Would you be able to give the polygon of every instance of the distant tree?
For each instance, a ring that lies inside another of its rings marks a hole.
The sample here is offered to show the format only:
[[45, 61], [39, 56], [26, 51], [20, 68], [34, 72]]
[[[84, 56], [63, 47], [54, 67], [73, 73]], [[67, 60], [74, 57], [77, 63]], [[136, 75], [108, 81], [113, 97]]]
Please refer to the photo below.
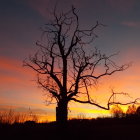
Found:
[[77, 115], [77, 118], [80, 120], [86, 119], [86, 114], [82, 113], [81, 113]]
[[136, 113], [139, 117], [140, 115], [140, 105], [138, 108], [137, 106]]
[[136, 106], [134, 104], [129, 106], [128, 107], [128, 108], [126, 112], [127, 115], [132, 115], [136, 114], [136, 110], [137, 110]]
[[112, 54], [108, 56], [102, 53], [96, 48], [91, 44], [94, 40], [94, 39], [98, 37], [95, 33], [95, 31], [98, 27], [105, 26], [97, 21], [95, 25], [88, 29], [83, 29], [80, 25], [79, 18], [76, 12], [76, 9], [72, 6], [71, 10], [67, 12], [57, 12], [55, 7], [53, 14], [53, 19], [42, 28], [42, 32], [43, 32], [41, 41], [37, 41], [36, 44], [39, 48], [39, 49], [34, 55], [29, 58], [30, 61], [24, 61], [24, 66], [28, 66], [37, 72], [38, 84], [47, 91], [47, 103], [49, 104], [54, 102], [55, 99], [57, 105], [56, 110], [56, 121], [64, 124], [67, 120], [68, 114], [68, 104], [71, 100], [79, 103], [88, 104], [94, 105], [100, 108], [108, 110], [110, 109], [110, 105], [115, 104], [122, 104], [119, 102], [115, 102], [112, 100], [115, 95], [121, 93], [116, 93], [112, 92], [112, 94], [109, 98], [106, 107], [99, 104], [90, 96], [93, 94], [89, 92], [90, 87], [96, 84], [97, 80], [103, 77], [112, 75], [113, 74], [125, 70], [129, 67], [129, 64], [124, 64], [119, 66], [111, 59], [118, 54]]
[[124, 117], [125, 115], [125, 114], [121, 107], [117, 104], [118, 105], [114, 105], [111, 109], [111, 112], [113, 116], [113, 117], [120, 118]]

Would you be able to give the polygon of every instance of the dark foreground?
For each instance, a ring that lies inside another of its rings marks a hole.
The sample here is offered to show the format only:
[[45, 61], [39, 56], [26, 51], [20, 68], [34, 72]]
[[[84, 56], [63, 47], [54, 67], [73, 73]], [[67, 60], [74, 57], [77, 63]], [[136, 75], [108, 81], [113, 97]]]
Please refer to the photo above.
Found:
[[140, 140], [140, 119], [138, 118], [103, 118], [105, 119], [89, 120], [72, 120], [68, 122], [67, 127], [63, 128], [58, 127], [56, 124], [57, 123], [38, 124], [31, 122], [26, 123], [22, 124], [15, 124], [11, 125], [7, 124], [0, 124], [0, 139], [4, 140], [11, 139], [16, 140], [14, 139], [23, 140]]

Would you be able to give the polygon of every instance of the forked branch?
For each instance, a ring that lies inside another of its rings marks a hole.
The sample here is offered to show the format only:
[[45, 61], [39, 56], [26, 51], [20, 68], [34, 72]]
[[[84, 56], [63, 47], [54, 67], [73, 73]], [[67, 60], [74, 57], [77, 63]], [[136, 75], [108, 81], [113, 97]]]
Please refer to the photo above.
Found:
[[140, 98], [136, 98], [134, 101], [126, 102], [128, 103], [123, 103], [116, 101], [113, 100], [113, 98], [117, 95], [123, 95], [127, 96], [128, 94], [123, 92], [119, 93], [115, 93], [112, 89], [112, 93], [108, 100], [107, 106], [103, 106], [95, 102], [92, 102], [94, 101], [89, 98], [87, 98], [89, 99], [85, 101], [74, 98], [71, 98], [71, 100], [72, 100], [79, 103], [90, 104], [98, 107], [105, 110], [110, 110], [111, 105], [125, 105], [136, 104], [140, 104], [138, 101], [140, 100]]

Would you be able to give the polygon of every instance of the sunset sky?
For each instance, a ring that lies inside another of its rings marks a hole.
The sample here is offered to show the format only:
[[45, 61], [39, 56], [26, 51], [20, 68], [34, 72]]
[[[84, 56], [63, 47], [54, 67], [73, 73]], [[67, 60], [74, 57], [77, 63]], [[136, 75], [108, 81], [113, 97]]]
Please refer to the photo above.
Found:
[[[90, 27], [95, 24], [97, 20], [102, 23], [108, 26], [104, 27], [101, 27], [97, 33], [99, 37], [94, 41], [92, 45], [97, 47], [102, 52], [109, 55], [115, 52], [121, 52], [114, 59], [118, 64], [122, 64], [132, 62], [132, 66], [125, 71], [117, 73], [110, 77], [105, 77], [100, 80], [96, 88], [93, 89], [92, 92], [97, 102], [104, 106], [113, 88], [117, 92], [123, 91], [129, 93], [132, 98], [130, 100], [140, 97], [140, 0], [1, 0], [0, 7], [0, 110], [5, 110], [12, 108], [17, 111], [24, 112], [28, 112], [28, 107], [38, 114], [47, 115], [49, 120], [54, 120], [55, 116], [55, 105], [45, 106], [45, 91], [37, 87], [35, 73], [31, 69], [22, 66], [24, 59], [37, 50], [36, 41], [40, 39], [41, 33], [40, 28], [49, 21], [50, 17], [49, 11], [51, 11], [57, 2], [58, 9], [68, 10], [73, 4], [77, 9], [77, 13], [79, 16], [80, 21], [83, 27]], [[69, 105], [69, 117], [75, 117], [79, 114], [84, 114], [88, 117], [94, 117], [107, 115], [107, 112], [90, 105], [83, 105], [71, 102]], [[121, 97], [125, 103], [128, 99]]]

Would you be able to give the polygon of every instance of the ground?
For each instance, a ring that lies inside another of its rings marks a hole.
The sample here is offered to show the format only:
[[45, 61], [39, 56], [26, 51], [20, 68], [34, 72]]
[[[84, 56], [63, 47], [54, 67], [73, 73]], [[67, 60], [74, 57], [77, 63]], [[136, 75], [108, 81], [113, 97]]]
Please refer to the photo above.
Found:
[[9, 139], [28, 140], [28, 139], [33, 140], [84, 140], [129, 140], [140, 139], [139, 133], [140, 127], [140, 119], [136, 118], [100, 118], [102, 119], [90, 120], [70, 120], [65, 128], [61, 128], [57, 126], [55, 122], [51, 123], [37, 124], [33, 122], [29, 122], [22, 124], [15, 124], [11, 125], [7, 124], [0, 124], [0, 133], [1, 137], [5, 140]]

